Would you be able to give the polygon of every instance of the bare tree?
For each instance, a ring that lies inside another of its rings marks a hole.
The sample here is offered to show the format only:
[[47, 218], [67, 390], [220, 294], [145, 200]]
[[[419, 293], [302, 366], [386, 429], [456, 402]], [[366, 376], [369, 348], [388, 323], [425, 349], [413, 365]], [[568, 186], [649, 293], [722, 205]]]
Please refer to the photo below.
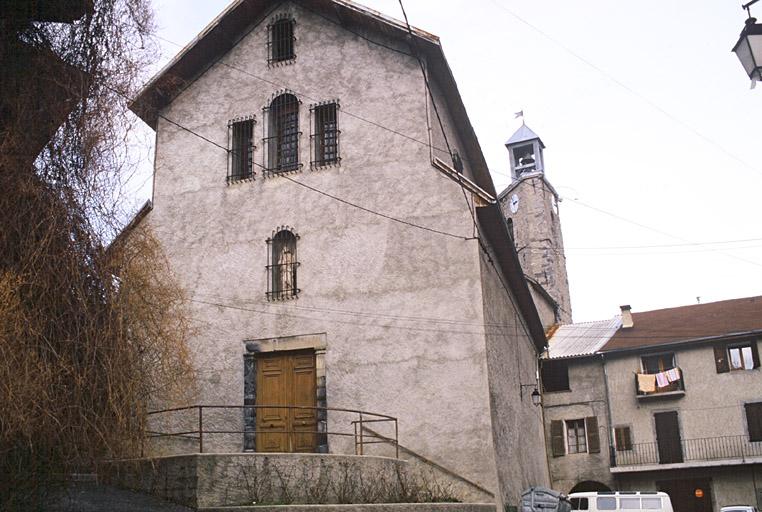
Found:
[[133, 168], [127, 156], [126, 137], [135, 121], [126, 109], [147, 64], [152, 58], [152, 19], [147, 0], [27, 1], [6, 0], [0, 18], [0, 65], [3, 69], [0, 104], [0, 510], [32, 509], [57, 476], [76, 471], [90, 471], [97, 459], [135, 454], [143, 434], [146, 407], [150, 400], [172, 401], [191, 388], [189, 359], [185, 343], [189, 331], [184, 294], [174, 280], [156, 238], [147, 226], [135, 226], [109, 244], [119, 230], [119, 188]]

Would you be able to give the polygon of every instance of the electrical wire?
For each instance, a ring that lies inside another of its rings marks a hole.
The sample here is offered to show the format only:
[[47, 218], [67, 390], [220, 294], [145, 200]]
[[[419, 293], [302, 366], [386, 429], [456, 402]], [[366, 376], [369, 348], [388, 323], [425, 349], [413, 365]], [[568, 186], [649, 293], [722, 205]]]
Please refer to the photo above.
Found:
[[648, 105], [652, 108], [704, 141], [710, 144], [723, 153], [738, 162], [751, 171], [762, 176], [762, 170], [736, 155], [714, 140], [700, 132], [688, 123], [680, 119], [644, 95], [638, 92], [620, 80], [610, 74], [603, 69], [579, 54], [558, 40], [527, 20], [520, 16], [497, 0], [491, 0], [496, 6], [510, 15], [517, 20], [542, 36], [578, 60], [591, 68], [612, 82]]

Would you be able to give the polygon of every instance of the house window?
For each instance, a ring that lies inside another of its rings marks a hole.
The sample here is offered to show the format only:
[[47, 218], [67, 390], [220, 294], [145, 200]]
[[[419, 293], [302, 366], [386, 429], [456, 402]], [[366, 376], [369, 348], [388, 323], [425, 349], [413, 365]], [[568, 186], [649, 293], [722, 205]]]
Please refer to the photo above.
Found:
[[[644, 374], [649, 374], [656, 375], [676, 368], [674, 353], [667, 353], [655, 355], [642, 356], [641, 361]], [[657, 385], [655, 393], [661, 393], [683, 390], [683, 384], [680, 376], [677, 380], [667, 383], [667, 381], [664, 382], [665, 385]]]
[[282, 17], [276, 20], [268, 26], [268, 64], [275, 64], [290, 61], [295, 59], [295, 40], [294, 31], [295, 21], [289, 17]]
[[755, 368], [755, 365], [751, 342], [737, 345], [732, 345], [728, 347], [728, 358], [730, 369], [731, 371], [738, 370], [750, 370]]
[[340, 161], [339, 150], [338, 107], [338, 102], [332, 102], [311, 107], [311, 113], [313, 120], [312, 133], [311, 137], [313, 156], [311, 163], [313, 167], [335, 164]]
[[299, 265], [297, 258], [297, 241], [299, 237], [288, 228], [280, 230], [267, 240], [268, 248], [268, 283], [267, 300], [283, 300], [297, 297], [300, 290], [297, 285], [297, 273]]
[[641, 357], [643, 370], [645, 374], [656, 374], [675, 368], [674, 359], [674, 353], [669, 353], [665, 354], [646, 356]]
[[565, 360], [546, 360], [541, 361], [541, 380], [544, 391], [549, 392], [566, 391], [570, 390], [569, 384], [568, 367], [568, 362]]
[[748, 429], [749, 437], [749, 441], [754, 442], [762, 441], [762, 402], [758, 402], [754, 403], [749, 403], [745, 404], [745, 409]]
[[722, 373], [739, 370], [751, 370], [760, 367], [760, 359], [758, 349], [758, 340], [752, 340], [734, 343], [722, 342], [715, 343], [714, 348], [714, 355], [717, 373]]
[[267, 169], [269, 173], [276, 173], [300, 169], [299, 156], [299, 101], [295, 96], [289, 93], [285, 93], [276, 97], [265, 110], [268, 121], [268, 136], [264, 139], [267, 147], [268, 161]]
[[567, 453], [571, 454], [578, 453], [587, 453], [587, 442], [585, 430], [585, 419], [578, 419], [576, 420], [566, 420], [567, 444]]
[[253, 156], [254, 150], [253, 137], [255, 120], [253, 116], [242, 118], [237, 118], [228, 122], [228, 145], [229, 151], [227, 180], [230, 182], [247, 179], [253, 177]]
[[633, 449], [632, 442], [632, 438], [631, 431], [629, 426], [619, 426], [614, 428], [615, 445], [616, 451], [628, 451]]

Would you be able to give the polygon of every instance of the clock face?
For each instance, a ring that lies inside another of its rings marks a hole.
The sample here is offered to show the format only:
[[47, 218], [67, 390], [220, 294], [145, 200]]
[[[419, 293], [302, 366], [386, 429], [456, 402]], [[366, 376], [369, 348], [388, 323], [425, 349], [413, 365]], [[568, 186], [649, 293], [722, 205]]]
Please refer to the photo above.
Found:
[[516, 213], [518, 209], [519, 205], [519, 198], [517, 194], [513, 194], [510, 199], [510, 204], [509, 202], [511, 213]]

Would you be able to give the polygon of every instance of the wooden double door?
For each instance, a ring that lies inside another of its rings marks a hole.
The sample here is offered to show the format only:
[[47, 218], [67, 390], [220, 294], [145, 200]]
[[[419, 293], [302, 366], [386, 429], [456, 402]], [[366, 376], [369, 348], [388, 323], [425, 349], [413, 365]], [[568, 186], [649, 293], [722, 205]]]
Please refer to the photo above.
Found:
[[311, 407], [316, 407], [316, 368], [314, 350], [264, 353], [256, 356], [256, 406], [302, 406], [307, 408], [267, 407], [258, 407], [256, 411], [256, 452], [314, 452], [316, 448], [317, 411]]

